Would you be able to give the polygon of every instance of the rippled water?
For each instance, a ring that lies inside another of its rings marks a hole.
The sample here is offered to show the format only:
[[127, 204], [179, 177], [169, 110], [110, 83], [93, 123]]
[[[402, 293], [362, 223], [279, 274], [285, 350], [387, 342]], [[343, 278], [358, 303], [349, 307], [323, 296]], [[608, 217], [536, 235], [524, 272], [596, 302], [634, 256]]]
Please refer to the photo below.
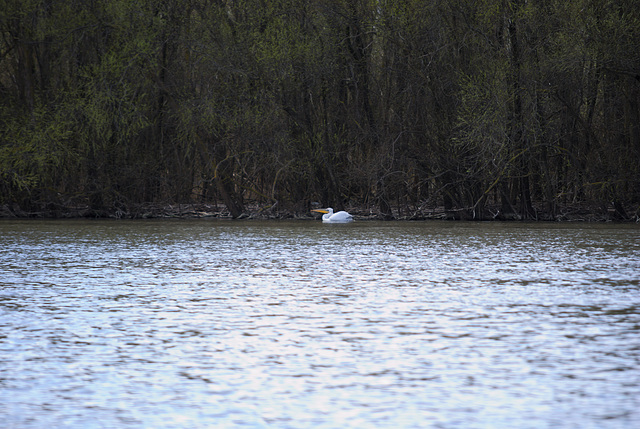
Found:
[[2, 221], [0, 230], [0, 426], [10, 428], [214, 427], [225, 428], [640, 428], [640, 229], [639, 225], [363, 222], [330, 226], [319, 222], [183, 221]]

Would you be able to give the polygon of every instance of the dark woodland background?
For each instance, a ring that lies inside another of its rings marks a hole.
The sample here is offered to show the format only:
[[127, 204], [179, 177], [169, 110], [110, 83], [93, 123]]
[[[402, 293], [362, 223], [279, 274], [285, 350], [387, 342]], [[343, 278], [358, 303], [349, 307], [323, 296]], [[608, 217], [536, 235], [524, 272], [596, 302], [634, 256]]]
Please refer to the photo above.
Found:
[[257, 209], [276, 213], [307, 213], [313, 202], [386, 218], [423, 218], [439, 211], [455, 219], [558, 219], [581, 212], [606, 219], [638, 219], [640, 209], [640, 2], [615, 0], [161, 0], [0, 0], [0, 206], [10, 215], [55, 216], [73, 213], [91, 216], [139, 216], [143, 206], [178, 204], [221, 204], [232, 218]]

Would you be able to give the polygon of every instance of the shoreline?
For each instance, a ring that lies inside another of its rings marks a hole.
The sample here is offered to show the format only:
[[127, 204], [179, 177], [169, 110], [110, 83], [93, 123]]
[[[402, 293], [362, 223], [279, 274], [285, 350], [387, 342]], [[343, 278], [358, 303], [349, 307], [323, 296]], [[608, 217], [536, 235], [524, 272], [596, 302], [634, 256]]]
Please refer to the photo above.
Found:
[[[224, 205], [200, 203], [167, 204], [147, 203], [120, 208], [97, 210], [87, 206], [65, 207], [48, 207], [38, 211], [23, 211], [19, 206], [7, 204], [0, 206], [0, 219], [127, 219], [132, 220], [141, 219], [201, 219], [208, 218], [234, 220], [312, 220], [320, 218], [310, 212], [278, 209], [273, 206], [262, 207], [256, 204], [247, 204], [243, 213], [234, 219]], [[444, 210], [444, 206], [401, 211], [396, 209], [391, 217], [382, 215], [377, 209], [353, 206], [344, 207], [359, 221], [372, 221], [376, 220], [393, 221], [425, 221], [436, 220], [459, 221], [558, 222], [599, 222], [640, 223], [640, 213], [637, 212], [630, 216], [611, 207], [604, 210], [577, 204], [572, 204], [565, 207], [553, 216], [542, 213], [538, 218], [523, 219], [517, 214], [500, 215], [499, 210], [486, 210], [483, 216], [475, 217], [469, 209]]]

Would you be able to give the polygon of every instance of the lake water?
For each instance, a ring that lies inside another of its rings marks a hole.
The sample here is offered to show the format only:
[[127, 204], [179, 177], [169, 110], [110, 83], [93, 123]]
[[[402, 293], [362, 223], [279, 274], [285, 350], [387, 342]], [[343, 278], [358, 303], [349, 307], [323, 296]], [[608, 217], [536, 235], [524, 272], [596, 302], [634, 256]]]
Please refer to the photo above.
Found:
[[410, 222], [357, 222], [340, 226], [317, 222], [189, 220], [160, 221], [0, 221], [0, 425], [4, 428], [456, 428], [640, 428], [640, 225]]

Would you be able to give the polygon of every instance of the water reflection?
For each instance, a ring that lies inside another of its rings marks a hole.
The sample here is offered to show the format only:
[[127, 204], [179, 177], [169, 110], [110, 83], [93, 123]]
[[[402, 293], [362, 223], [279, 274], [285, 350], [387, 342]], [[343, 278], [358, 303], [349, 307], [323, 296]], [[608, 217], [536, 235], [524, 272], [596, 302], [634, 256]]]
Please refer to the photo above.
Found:
[[477, 428], [490, 427], [632, 427], [640, 424], [640, 293], [640, 230], [634, 225], [558, 225], [434, 223], [357, 223], [339, 226], [305, 222], [10, 222], [0, 222], [2, 275], [0, 287], [0, 409], [10, 427], [355, 427]]

